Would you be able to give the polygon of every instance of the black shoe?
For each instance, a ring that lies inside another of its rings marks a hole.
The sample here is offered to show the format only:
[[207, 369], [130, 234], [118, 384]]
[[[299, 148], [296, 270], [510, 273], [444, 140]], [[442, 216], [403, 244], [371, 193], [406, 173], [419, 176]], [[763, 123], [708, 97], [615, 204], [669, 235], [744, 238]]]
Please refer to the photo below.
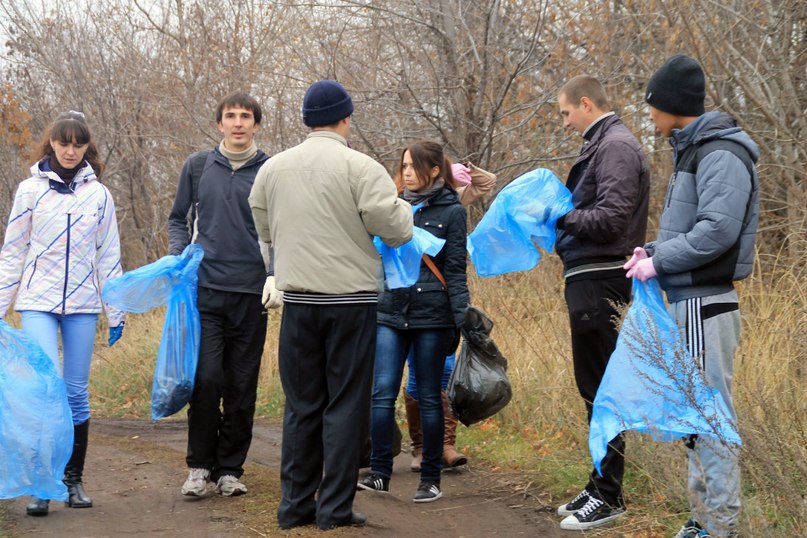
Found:
[[418, 487], [414, 498], [414, 502], [417, 503], [433, 502], [442, 497], [442, 493], [440, 489], [440, 483], [435, 481], [421, 481]]
[[560, 524], [560, 528], [564, 530], [585, 530], [594, 528], [608, 524], [625, 514], [625, 508], [613, 508], [595, 496], [589, 495], [588, 500], [585, 505], [572, 515], [566, 517]]
[[33, 498], [26, 506], [26, 511], [27, 515], [39, 517], [43, 516], [47, 516], [49, 511], [49, 500], [36, 498]]
[[84, 489], [83, 483], [79, 482], [79, 483], [67, 485], [68, 489], [69, 498], [65, 505], [72, 508], [88, 508], [93, 506], [92, 500], [86, 493]]
[[365, 514], [357, 512], [352, 512], [350, 518], [342, 522], [336, 522], [329, 524], [331, 525], [320, 526], [320, 530], [328, 530], [335, 529], [339, 527], [345, 527], [349, 526], [356, 527], [364, 527], [367, 521], [367, 517]]
[[389, 492], [389, 479], [383, 477], [374, 473], [361, 480], [357, 484], [357, 490], [364, 490], [382, 492]]
[[558, 516], [568, 516], [573, 514], [583, 507], [589, 499], [589, 495], [588, 491], [584, 489], [573, 499], [566, 504], [558, 507], [557, 512]]

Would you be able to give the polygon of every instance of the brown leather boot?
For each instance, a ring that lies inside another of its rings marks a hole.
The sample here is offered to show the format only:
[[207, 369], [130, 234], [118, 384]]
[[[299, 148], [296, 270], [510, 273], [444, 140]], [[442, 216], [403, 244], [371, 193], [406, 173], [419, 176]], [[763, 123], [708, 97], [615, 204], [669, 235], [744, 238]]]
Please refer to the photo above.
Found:
[[405, 406], [410, 437], [412, 442], [412, 450], [413, 460], [410, 466], [411, 471], [416, 472], [420, 472], [422, 459], [422, 440], [421, 419], [418, 401], [413, 398], [404, 391]]
[[455, 449], [456, 433], [456, 429], [458, 421], [451, 413], [446, 391], [442, 391], [442, 397], [444, 416], [444, 433], [443, 464], [449, 467], [456, 467], [467, 464], [468, 460], [464, 454]]

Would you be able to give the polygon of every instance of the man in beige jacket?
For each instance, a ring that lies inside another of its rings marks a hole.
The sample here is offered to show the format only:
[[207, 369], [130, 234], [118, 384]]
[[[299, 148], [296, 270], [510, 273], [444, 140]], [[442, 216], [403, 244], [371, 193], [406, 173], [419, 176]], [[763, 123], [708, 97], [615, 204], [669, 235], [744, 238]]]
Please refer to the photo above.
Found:
[[369, 420], [376, 328], [376, 301], [384, 279], [380, 258], [371, 240], [375, 234], [390, 246], [398, 246], [412, 239], [412, 208], [397, 196], [394, 183], [382, 165], [347, 146], [353, 108], [351, 97], [338, 82], [325, 80], [312, 84], [303, 100], [303, 122], [313, 130], [302, 143], [273, 157], [260, 169], [249, 198], [259, 238], [273, 247], [276, 277], [268, 277], [264, 291], [264, 304], [274, 306], [282, 299], [284, 306], [279, 339], [279, 370], [286, 399], [281, 460], [281, 499], [277, 514], [280, 527], [286, 529], [315, 522], [322, 529], [366, 523], [366, 516], [352, 511], [362, 442]]

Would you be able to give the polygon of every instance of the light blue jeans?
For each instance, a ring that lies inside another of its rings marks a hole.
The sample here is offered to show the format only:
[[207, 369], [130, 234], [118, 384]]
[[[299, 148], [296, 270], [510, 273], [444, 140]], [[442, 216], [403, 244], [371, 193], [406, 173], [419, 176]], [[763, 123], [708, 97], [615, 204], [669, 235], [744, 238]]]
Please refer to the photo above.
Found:
[[[417, 383], [416, 382], [413, 362], [412, 358], [413, 352], [411, 349], [407, 358], [408, 370], [408, 376], [405, 390], [409, 396], [418, 401]], [[451, 354], [446, 357], [441, 380], [441, 387], [442, 391], [446, 391], [452, 373], [455, 365], [455, 354]]]
[[[98, 314], [75, 314], [65, 315], [36, 311], [21, 311], [23, 331], [36, 342], [53, 361], [58, 371], [63, 372], [68, 401], [72, 414], [73, 425], [78, 425], [87, 421], [90, 417], [88, 382], [97, 324]], [[58, 345], [58, 334], [60, 333], [63, 353], [63, 369], [60, 365]]]

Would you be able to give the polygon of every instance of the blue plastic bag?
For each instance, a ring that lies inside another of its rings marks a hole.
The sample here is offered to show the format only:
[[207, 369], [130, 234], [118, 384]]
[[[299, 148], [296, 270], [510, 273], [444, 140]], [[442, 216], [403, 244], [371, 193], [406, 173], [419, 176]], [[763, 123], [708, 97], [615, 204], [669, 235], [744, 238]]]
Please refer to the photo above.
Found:
[[37, 344], [21, 331], [0, 320], [0, 459], [0, 500], [23, 496], [34, 496], [42, 499], [67, 500], [67, 489], [62, 479], [73, 448], [73, 429], [72, 416], [67, 399], [65, 385], [54, 363]]
[[666, 308], [658, 282], [653, 278], [645, 283], [633, 279], [633, 300], [624, 320], [615, 349], [610, 359], [594, 401], [590, 425], [589, 446], [595, 468], [601, 473], [601, 462], [606, 452], [608, 443], [622, 431], [633, 430], [649, 434], [656, 440], [669, 442], [691, 434], [708, 435], [733, 444], [742, 444], [736, 426], [719, 391], [705, 384], [697, 363], [688, 352], [678, 328]]
[[110, 305], [128, 312], [143, 312], [168, 302], [155, 369], [152, 391], [152, 416], [154, 420], [167, 417], [181, 410], [191, 399], [198, 360], [200, 336], [200, 321], [197, 305], [198, 268], [203, 258], [203, 248], [197, 244], [191, 244], [178, 256], [166, 256], [151, 264], [136, 269], [108, 282], [102, 294], [103, 299]]
[[573, 209], [571, 193], [551, 170], [540, 168], [523, 174], [501, 190], [479, 223], [468, 238], [467, 248], [477, 274], [484, 277], [494, 276], [510, 272], [531, 270], [537, 264], [541, 257], [535, 243], [546, 252], [553, 252], [556, 236], [556, 220]]
[[391, 247], [383, 243], [379, 237], [374, 237], [374, 244], [382, 258], [382, 264], [384, 269], [387, 287], [391, 289], [410, 287], [416, 283], [419, 275], [421, 261], [424, 253], [434, 257], [443, 247], [446, 240], [438, 238], [429, 232], [415, 225], [413, 229], [413, 238], [408, 242], [396, 248]]

